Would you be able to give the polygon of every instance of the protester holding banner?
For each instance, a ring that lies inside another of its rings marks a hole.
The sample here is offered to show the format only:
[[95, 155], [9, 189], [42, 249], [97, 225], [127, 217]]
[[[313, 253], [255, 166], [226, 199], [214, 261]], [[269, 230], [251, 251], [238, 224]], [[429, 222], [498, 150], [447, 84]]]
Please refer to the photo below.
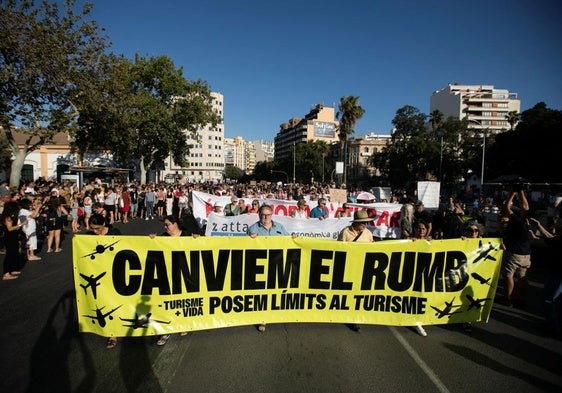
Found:
[[[461, 239], [474, 238], [480, 238], [484, 236], [485, 232], [485, 227], [476, 220], [471, 220], [464, 223], [461, 230], [462, 235]], [[462, 324], [462, 329], [467, 333], [472, 333], [472, 322], [466, 322]]]
[[[272, 220], [273, 210], [271, 206], [265, 204], [260, 207], [258, 211], [259, 221], [252, 225], [248, 228], [247, 233], [251, 238], [255, 238], [259, 235], [264, 236], [285, 236], [290, 235], [283, 226], [282, 224], [276, 223]], [[263, 323], [258, 326], [258, 332], [265, 332], [267, 324]]]
[[341, 210], [337, 212], [336, 217], [339, 218], [351, 217], [352, 215], [352, 210], [348, 205], [347, 203], [343, 203], [342, 206]]
[[239, 214], [240, 215], [249, 213], [248, 212], [248, 208], [245, 203], [245, 200], [241, 198], [241, 199], [238, 200]]
[[[88, 232], [89, 235], [94, 235], [103, 236], [107, 235], [110, 236], [114, 236], [121, 235], [121, 231], [109, 224], [107, 219], [102, 215], [98, 213], [93, 213], [90, 219], [90, 226], [91, 232]], [[109, 349], [113, 349], [117, 344], [117, 337], [110, 337], [107, 339], [106, 348]]]
[[326, 207], [326, 199], [324, 198], [320, 198], [317, 203], [317, 206], [312, 209], [310, 213], [310, 218], [317, 218], [321, 220], [325, 219], [329, 217], [328, 211]]
[[252, 201], [251, 205], [248, 209], [247, 212], [248, 214], [253, 213], [258, 213], [258, 212], [260, 205], [259, 200], [255, 199], [253, 200]]
[[[173, 215], [167, 215], [163, 221], [165, 228], [165, 232], [159, 236], [184, 237], [189, 236], [198, 237], [200, 233], [194, 232], [191, 230], [181, 228], [179, 219]], [[166, 344], [171, 335], [169, 334], [164, 334], [159, 337], [157, 341], [157, 346], [162, 346]], [[183, 336], [187, 335], [187, 332], [181, 332], [179, 336]], [[156, 237], [156, 234], [150, 234], [149, 237], [152, 238]]]
[[307, 204], [305, 200], [304, 199], [300, 199], [297, 203], [297, 209], [295, 210], [291, 213], [291, 217], [301, 219], [308, 219], [309, 217], [308, 211], [306, 210]]
[[[414, 234], [412, 238], [413, 241], [420, 240], [426, 240], [430, 241], [432, 239], [428, 236], [429, 230], [429, 224], [421, 219], [417, 219], [414, 225]], [[422, 323], [418, 322], [414, 327], [417, 333], [425, 338], [427, 335], [427, 333], [423, 327]]]
[[400, 211], [400, 222], [399, 222], [401, 230], [401, 237], [406, 239], [413, 236], [414, 216], [414, 207], [409, 203], [404, 203]]
[[235, 216], [240, 214], [240, 208], [238, 205], [238, 201], [237, 197], [233, 195], [231, 198], [231, 202], [225, 205], [224, 212], [226, 216]]
[[341, 231], [338, 237], [337, 241], [356, 242], [374, 242], [373, 235], [371, 231], [367, 230], [367, 223], [373, 220], [368, 216], [368, 212], [365, 210], [359, 210], [354, 213], [353, 219], [352, 223]]
[[247, 233], [250, 237], [254, 238], [258, 235], [267, 236], [288, 236], [289, 234], [281, 223], [277, 223], [272, 220], [273, 210], [271, 206], [265, 204], [260, 207], [258, 211], [259, 221], [252, 225], [248, 228]]
[[[375, 242], [372, 234], [366, 227], [368, 222], [372, 220], [368, 215], [367, 211], [363, 210], [355, 211], [351, 225], [343, 229], [340, 233], [337, 240], [339, 241], [352, 242]], [[353, 323], [348, 325], [350, 329], [356, 332], [360, 331], [359, 325]]]

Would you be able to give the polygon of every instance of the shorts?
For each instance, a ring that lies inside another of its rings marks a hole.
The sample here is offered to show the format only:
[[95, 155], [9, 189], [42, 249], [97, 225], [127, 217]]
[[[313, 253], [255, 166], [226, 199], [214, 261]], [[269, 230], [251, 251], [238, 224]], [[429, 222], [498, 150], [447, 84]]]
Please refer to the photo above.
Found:
[[526, 255], [514, 254], [506, 251], [504, 254], [503, 272], [504, 276], [509, 277], [516, 275], [521, 278], [525, 277], [527, 271], [531, 265], [531, 255]]
[[35, 232], [31, 235], [30, 235], [27, 237], [26, 248], [30, 250], [37, 250], [37, 237]]
[[108, 217], [110, 217], [110, 214], [115, 212], [115, 205], [110, 205], [104, 204], [103, 208], [104, 208], [106, 212]]

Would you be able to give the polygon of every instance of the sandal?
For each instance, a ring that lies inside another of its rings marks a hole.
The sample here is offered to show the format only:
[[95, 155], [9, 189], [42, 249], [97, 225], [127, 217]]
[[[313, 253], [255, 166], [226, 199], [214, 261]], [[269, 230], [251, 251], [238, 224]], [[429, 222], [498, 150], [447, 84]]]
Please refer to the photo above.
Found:
[[165, 345], [170, 337], [169, 333], [168, 335], [163, 335], [158, 339], [157, 344], [158, 346], [162, 346]]
[[188, 335], [189, 332], [180, 332], [180, 336], [184, 336]]
[[259, 332], [265, 332], [266, 328], [266, 324], [260, 324], [257, 328]]
[[58, 248], [60, 249], [57, 249], [53, 252], [58, 253], [62, 251], [62, 248]]
[[11, 273], [5, 273], [3, 276], [2, 280], [11, 280], [19, 278], [19, 276], [10, 274]]
[[106, 344], [106, 347], [109, 351], [109, 349], [113, 349], [117, 344], [117, 338], [113, 337], [109, 337]]

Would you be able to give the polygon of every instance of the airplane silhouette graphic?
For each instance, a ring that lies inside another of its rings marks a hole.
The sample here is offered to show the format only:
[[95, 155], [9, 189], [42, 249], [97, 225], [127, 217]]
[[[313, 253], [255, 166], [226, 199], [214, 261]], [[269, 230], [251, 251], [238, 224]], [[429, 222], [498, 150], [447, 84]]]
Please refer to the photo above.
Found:
[[473, 263], [476, 263], [482, 260], [486, 260], [497, 261], [495, 260], [497, 259], [489, 254], [493, 251], [497, 251], [497, 249], [495, 249], [491, 243], [488, 243], [488, 247], [485, 249], [483, 245], [482, 240], [480, 240], [479, 243], [479, 247], [478, 256], [474, 259]]
[[469, 306], [468, 310], [470, 310], [473, 308], [479, 309], [483, 306], [482, 302], [489, 300], [491, 300], [491, 298], [481, 298], [475, 299], [470, 295], [466, 294], [467, 299], [472, 303]]
[[454, 302], [455, 297], [453, 297], [453, 299], [449, 302], [445, 301], [445, 305], [447, 305], [442, 310], [434, 306], [430, 306], [436, 311], [436, 315], [439, 319], [444, 317], [446, 316], [450, 318], [451, 315], [458, 313], [460, 313], [460, 311], [451, 312], [454, 307], [459, 307], [462, 305], [457, 305], [453, 304]]
[[490, 282], [491, 278], [486, 279], [475, 272], [473, 272], [472, 274], [471, 272], [471, 277], [475, 279], [482, 284], [491, 286]]
[[135, 313], [135, 317], [131, 319], [123, 318], [118, 318], [122, 321], [126, 322], [130, 322], [131, 323], [127, 325], [123, 325], [123, 326], [128, 327], [132, 327], [133, 329], [142, 328], [147, 328], [149, 323], [152, 322], [156, 322], [165, 324], [169, 324], [172, 322], [170, 321], [165, 321], [153, 319], [151, 319], [152, 314], [148, 313], [144, 316], [140, 318], [139, 317], [137, 313]]
[[80, 285], [84, 290], [84, 291], [87, 296], [87, 288], [91, 288], [91, 289], [94, 299], [96, 299], [97, 293], [97, 288], [100, 284], [98, 281], [107, 273], [105, 272], [104, 272], [94, 278], [94, 275], [87, 276], [81, 273], [80, 274], [80, 275], [83, 279], [87, 281], [87, 284], [80, 284]]
[[93, 260], [97, 254], [102, 254], [108, 249], [111, 251], [115, 250], [114, 249], [114, 245], [120, 241], [115, 241], [115, 242], [108, 244], [104, 245], [98, 244], [93, 252], [85, 255], [82, 257], [89, 257]]
[[98, 308], [96, 307], [95, 311], [95, 315], [83, 315], [83, 317], [86, 317], [92, 319], [92, 323], [96, 324], [96, 320], [100, 326], [101, 327], [105, 327], [107, 323], [106, 318], [110, 320], [113, 320], [113, 316], [111, 314], [121, 307], [121, 305], [111, 310], [106, 313], [101, 312], [106, 307]]

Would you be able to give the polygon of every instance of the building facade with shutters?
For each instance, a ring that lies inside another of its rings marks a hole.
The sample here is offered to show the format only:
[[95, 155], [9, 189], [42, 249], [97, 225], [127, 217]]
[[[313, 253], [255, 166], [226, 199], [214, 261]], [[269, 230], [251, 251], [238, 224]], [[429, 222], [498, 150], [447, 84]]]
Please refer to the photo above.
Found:
[[469, 123], [468, 127], [477, 130], [486, 130], [487, 132], [496, 133], [510, 129], [510, 125], [506, 117], [508, 113], [514, 111], [519, 113], [521, 104], [517, 94], [504, 89], [497, 89], [492, 85], [463, 85], [455, 83], [434, 92], [430, 98], [430, 113], [438, 109], [443, 115], [443, 121], [449, 117], [454, 117], [460, 119], [467, 119]]
[[168, 177], [175, 177], [186, 181], [198, 183], [205, 182], [211, 182], [215, 183], [223, 181], [225, 164], [224, 147], [224, 100], [223, 95], [217, 92], [211, 92], [213, 110], [221, 117], [222, 121], [215, 126], [207, 125], [199, 129], [195, 137], [186, 132], [186, 137], [190, 146], [190, 151], [186, 158], [188, 162], [187, 166], [183, 167], [176, 164], [170, 156], [164, 161], [164, 169], [162, 173], [163, 178]]

